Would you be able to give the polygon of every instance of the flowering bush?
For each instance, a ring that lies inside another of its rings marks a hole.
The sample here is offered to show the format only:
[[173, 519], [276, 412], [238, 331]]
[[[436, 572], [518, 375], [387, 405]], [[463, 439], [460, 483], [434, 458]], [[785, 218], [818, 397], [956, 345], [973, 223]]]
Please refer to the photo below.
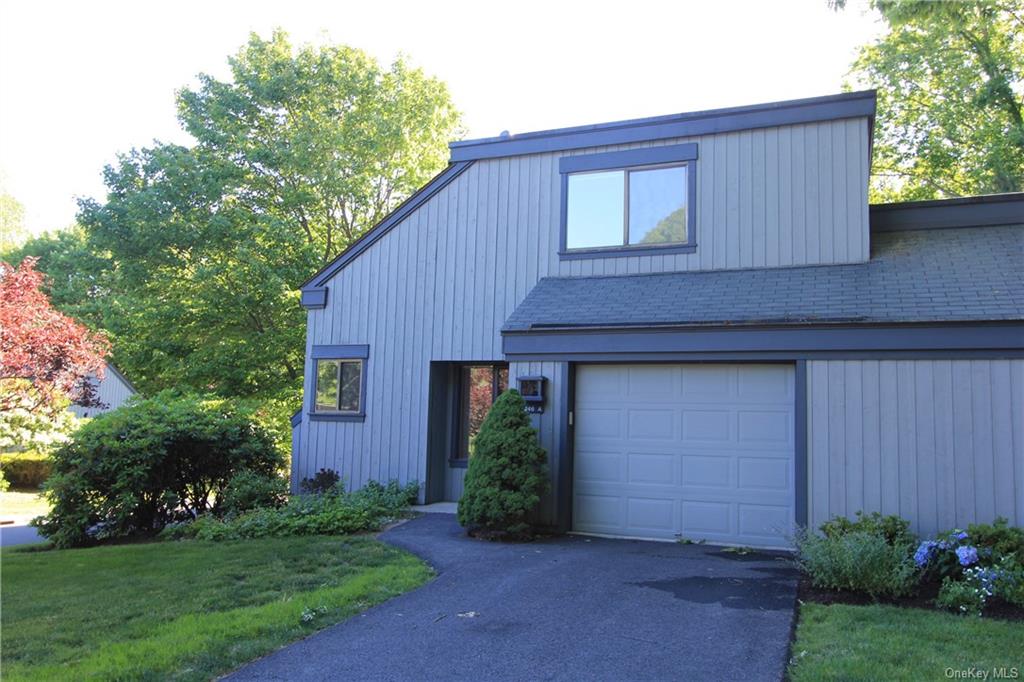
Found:
[[914, 554], [914, 562], [925, 579], [942, 579], [942, 584], [936, 602], [940, 606], [965, 614], [980, 615], [990, 598], [997, 597], [1016, 605], [1024, 606], [1024, 568], [1021, 563], [1024, 558], [1024, 530], [1008, 526], [1006, 519], [998, 519], [994, 524], [972, 524], [967, 531], [954, 529], [936, 539], [920, 542]]

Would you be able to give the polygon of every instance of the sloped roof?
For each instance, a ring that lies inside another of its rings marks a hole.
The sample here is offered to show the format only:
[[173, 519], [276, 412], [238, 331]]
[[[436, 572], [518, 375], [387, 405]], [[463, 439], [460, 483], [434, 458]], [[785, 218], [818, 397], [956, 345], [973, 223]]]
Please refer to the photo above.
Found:
[[1024, 320], [1024, 225], [884, 232], [872, 234], [872, 260], [860, 264], [721, 271], [542, 279], [507, 320], [503, 330], [511, 332], [556, 327], [618, 327], [818, 324], [825, 323], [891, 323]]

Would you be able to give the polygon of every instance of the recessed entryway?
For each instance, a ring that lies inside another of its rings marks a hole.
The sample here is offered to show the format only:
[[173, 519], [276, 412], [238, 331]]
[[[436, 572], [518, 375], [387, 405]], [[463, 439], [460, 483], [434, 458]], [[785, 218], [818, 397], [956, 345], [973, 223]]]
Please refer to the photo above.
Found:
[[795, 523], [795, 371], [791, 364], [707, 364], [582, 365], [576, 370], [573, 530], [613, 536], [659, 539], [685, 538], [716, 543], [785, 548]]

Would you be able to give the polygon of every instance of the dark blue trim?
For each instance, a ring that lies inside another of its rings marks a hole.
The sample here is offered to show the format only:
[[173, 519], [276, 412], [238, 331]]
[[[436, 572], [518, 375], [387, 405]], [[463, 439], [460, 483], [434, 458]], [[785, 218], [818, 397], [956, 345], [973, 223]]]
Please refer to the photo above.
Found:
[[576, 364], [572, 363], [562, 363], [558, 373], [559, 394], [562, 407], [562, 427], [558, 436], [558, 458], [557, 462], [558, 480], [558, 498], [556, 502], [556, 529], [564, 533], [572, 529], [574, 461], [574, 423], [570, 426], [570, 417], [574, 412]]
[[686, 143], [686, 144], [652, 147], [622, 151], [563, 157], [559, 159], [559, 173], [565, 173], [624, 168], [696, 160], [698, 152], [697, 143]]
[[[670, 363], [704, 361], [713, 362], [782, 362], [800, 359], [815, 360], [888, 360], [913, 359], [1024, 359], [1024, 349], [1003, 349], [991, 350], [952, 349], [948, 350], [887, 350], [797, 351], [697, 352], [686, 351], [649, 353], [637, 352], [611, 353], [590, 352], [571, 355], [574, 362], [588, 363]], [[524, 354], [508, 354], [509, 362], [549, 362], [559, 359], [548, 354]]]
[[317, 288], [311, 288], [303, 290], [300, 295], [300, 304], [307, 309], [318, 309], [326, 307], [327, 297], [327, 287], [319, 287]]
[[311, 352], [311, 359], [364, 359], [368, 358], [369, 352], [369, 345], [313, 345]]
[[302, 420], [302, 411], [303, 410], [299, 409], [291, 416], [290, 421], [291, 425], [293, 428], [301, 424]]
[[795, 417], [794, 422], [795, 434], [795, 474], [794, 483], [796, 496], [795, 503], [795, 518], [796, 524], [802, 527], [806, 527], [808, 520], [808, 443], [807, 439], [808, 429], [807, 372], [806, 360], [798, 360], [795, 364]]
[[364, 422], [366, 417], [365, 412], [348, 414], [340, 414], [311, 412], [307, 415], [310, 421], [339, 422]]
[[349, 263], [356, 258], [414, 211], [454, 180], [472, 165], [471, 160], [452, 163], [420, 189], [409, 197], [378, 224], [366, 232], [330, 263], [301, 285], [300, 290], [305, 291], [321, 287]]
[[872, 232], [993, 226], [1016, 224], [1024, 224], [1024, 193], [1017, 193], [976, 196], [943, 200], [878, 204], [870, 206], [870, 226]]
[[[567, 157], [560, 158], [560, 194], [559, 259], [564, 260], [585, 260], [639, 256], [652, 256], [696, 252], [697, 218], [697, 198], [696, 183], [698, 150], [696, 143]], [[567, 223], [568, 177], [571, 172], [610, 169], [626, 169], [631, 167], [674, 162], [685, 164], [687, 171], [687, 242], [682, 244], [642, 245], [631, 246], [626, 244], [595, 248], [567, 249]]]
[[671, 115], [533, 132], [510, 136], [460, 141], [449, 144], [452, 162], [571, 150], [589, 147], [632, 143], [804, 123], [860, 117], [874, 118], [875, 112], [875, 90], [827, 96]]
[[613, 358], [625, 354], [659, 354], [663, 357], [688, 353], [750, 353], [761, 357], [769, 353], [794, 354], [800, 358], [810, 352], [905, 351], [944, 351], [979, 350], [1018, 351], [1024, 349], [1024, 322], [992, 323], [855, 326], [851, 325], [734, 328], [712, 327], [626, 329], [592, 328], [539, 330], [527, 332], [503, 332], [503, 351], [510, 360], [523, 361], [522, 355], [550, 360], [575, 359], [582, 355]]

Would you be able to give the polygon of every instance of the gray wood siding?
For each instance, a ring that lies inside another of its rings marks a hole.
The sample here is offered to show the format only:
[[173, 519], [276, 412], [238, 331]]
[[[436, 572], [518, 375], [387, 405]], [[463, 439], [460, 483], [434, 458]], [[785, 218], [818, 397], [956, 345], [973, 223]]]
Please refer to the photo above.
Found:
[[[864, 261], [868, 256], [867, 120], [853, 119], [663, 141], [657, 144], [697, 143], [697, 251], [689, 254], [564, 261], [559, 260], [560, 153], [478, 161], [329, 281], [327, 307], [308, 311], [305, 411], [308, 415], [313, 387], [309, 352], [314, 344], [370, 344], [365, 423], [346, 423], [302, 420], [299, 452], [293, 464], [298, 480], [324, 466], [338, 470], [352, 488], [371, 480], [425, 480], [426, 472], [429, 361], [490, 361], [503, 359], [500, 332], [503, 322], [541, 277], [773, 266]], [[650, 145], [630, 145], [582, 150], [573, 153], [609, 151]]]
[[975, 522], [989, 522], [1002, 515], [1016, 525], [1024, 525], [1024, 360], [945, 360], [845, 361], [808, 361], [808, 439], [810, 524], [815, 527], [834, 515], [852, 516], [858, 509], [899, 515], [912, 521], [917, 532], [926, 535]]
[[103, 379], [98, 381], [93, 376], [88, 380], [95, 384], [98, 398], [106, 406], [102, 408], [86, 408], [72, 404], [68, 409], [79, 418], [90, 417], [117, 409], [136, 393], [120, 376], [108, 368], [105, 373]]

